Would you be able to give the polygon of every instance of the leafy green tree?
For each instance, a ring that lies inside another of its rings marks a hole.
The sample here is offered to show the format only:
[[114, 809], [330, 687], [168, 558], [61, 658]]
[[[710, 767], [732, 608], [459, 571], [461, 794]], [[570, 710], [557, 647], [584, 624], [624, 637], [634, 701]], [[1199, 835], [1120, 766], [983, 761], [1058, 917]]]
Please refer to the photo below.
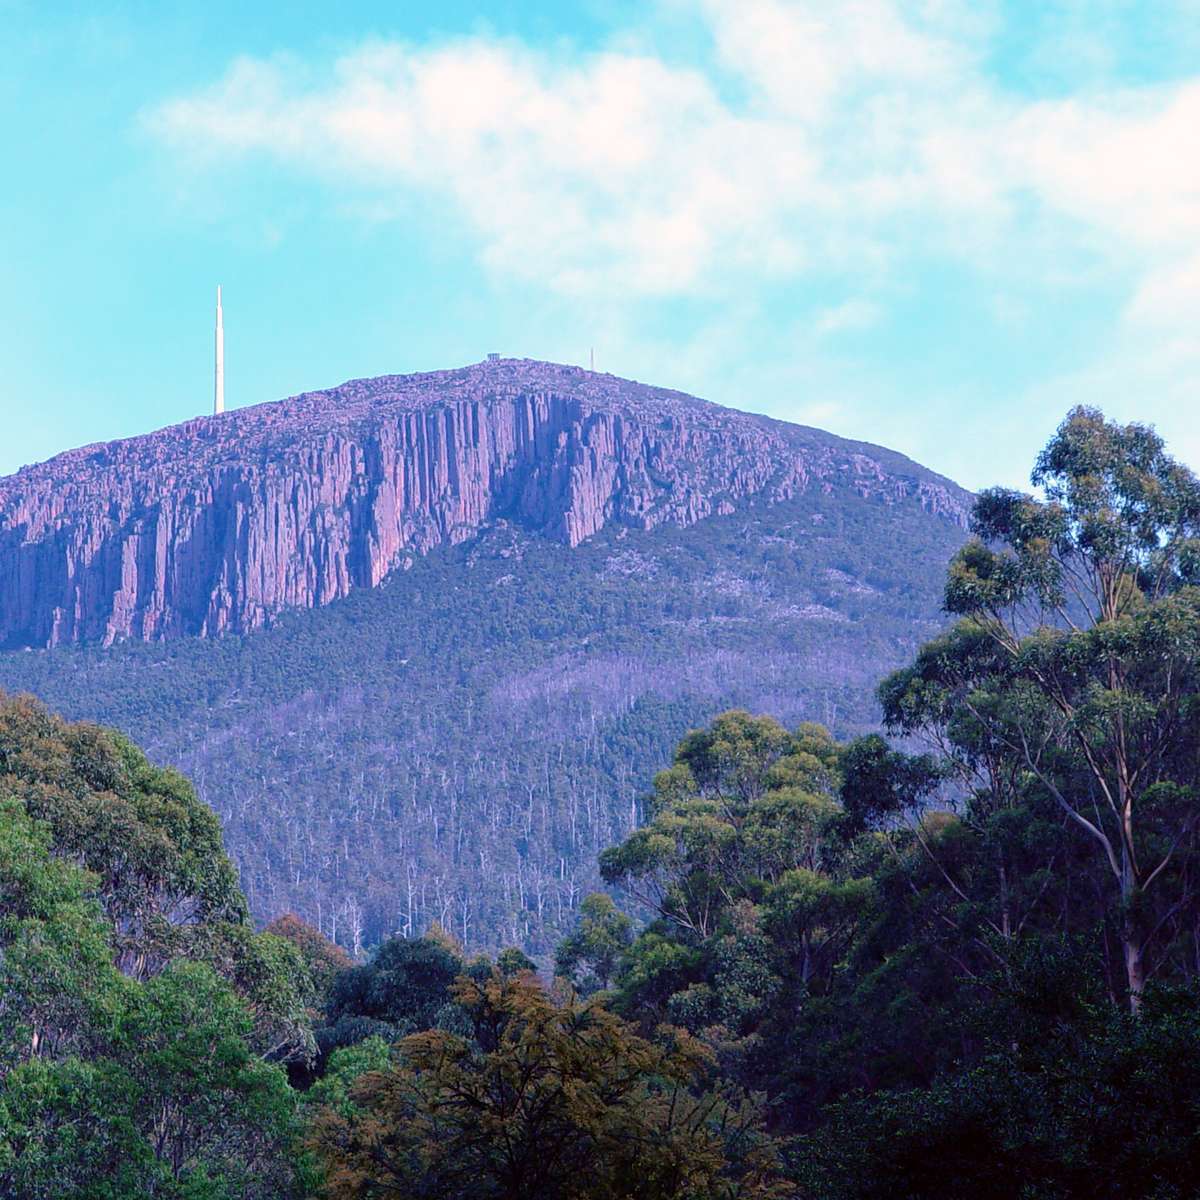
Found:
[[324, 1108], [329, 1108], [344, 1116], [349, 1116], [359, 1111], [351, 1097], [352, 1087], [359, 1078], [369, 1072], [383, 1071], [392, 1065], [396, 1055], [395, 1047], [379, 1036], [371, 1036], [353, 1044], [336, 1049], [330, 1054], [323, 1073], [302, 1095], [303, 1108], [312, 1117]]
[[163, 1196], [228, 1200], [282, 1198], [294, 1193], [295, 1101], [281, 1067], [263, 1062], [250, 1046], [251, 1018], [229, 987], [202, 963], [173, 966], [146, 983], [130, 985], [111, 1036], [86, 1059], [32, 1060], [10, 1072], [0, 1088], [0, 1178], [4, 1195], [19, 1200], [131, 1200]]
[[674, 929], [656, 922], [638, 935], [621, 965], [615, 1007], [626, 1016], [636, 1016], [645, 1029], [650, 1030], [669, 1019], [669, 1007], [675, 995], [703, 977], [705, 960], [702, 950], [694, 945], [682, 942]]
[[294, 913], [286, 913], [276, 918], [265, 927], [264, 932], [291, 942], [299, 951], [316, 992], [317, 1003], [322, 1006], [328, 1001], [334, 981], [340, 973], [355, 965], [348, 953]]
[[929, 797], [938, 787], [943, 772], [933, 755], [912, 756], [893, 750], [880, 734], [870, 734], [857, 739], [846, 746], [841, 756], [842, 781], [838, 796], [845, 811], [845, 828], [847, 833], [859, 833], [869, 828], [877, 829], [905, 815], [922, 811]]
[[[812, 1013], [834, 1003], [833, 990], [846, 976], [843, 968], [860, 928], [873, 922], [878, 898], [869, 873], [877, 863], [852, 848], [862, 822], [842, 805], [838, 792], [843, 785], [842, 750], [821, 726], [804, 725], [791, 734], [769, 719], [734, 711], [717, 717], [709, 729], [692, 732], [680, 745], [673, 768], [656, 776], [648, 824], [602, 856], [602, 873], [653, 910], [657, 916], [619, 959], [615, 1006], [649, 1033], [662, 1020], [687, 1028], [712, 1050], [723, 1073], [744, 1085], [822, 1095], [812, 1081], [812, 1047], [797, 1056], [791, 1048]], [[775, 1118], [786, 1125], [792, 1118], [788, 1106], [775, 1108]], [[798, 1059], [801, 1073], [791, 1085], [785, 1081]]]
[[1070, 1200], [1081, 1195], [1106, 1200], [1135, 1196], [1179, 1200], [1193, 1196], [1200, 1167], [1200, 1142], [1195, 1121], [1200, 1110], [1200, 1029], [1195, 992], [1151, 992], [1138, 1020], [1126, 1015], [1114, 1021], [1110, 1009], [1084, 1009], [1073, 1021], [1035, 1039], [1021, 1038], [1019, 1049], [997, 1052], [967, 1070], [940, 1078], [931, 1087], [850, 1098], [830, 1110], [825, 1127], [798, 1142], [795, 1157], [804, 1195], [823, 1200], [882, 1200], [897, 1196], [918, 1196], [932, 1200], [1026, 1196], [1044, 1200]]
[[525, 972], [536, 972], [536, 963], [530, 958], [518, 947], [506, 947], [499, 952], [496, 959], [496, 967], [504, 976], [510, 976]]
[[19, 1200], [282, 1199], [295, 1194], [295, 1102], [281, 1067], [264, 1061], [311, 1036], [307, 1010], [314, 987], [299, 951], [285, 939], [253, 933], [238, 891], [219, 903], [227, 861], [221, 853], [212, 871], [192, 859], [208, 843], [189, 840], [208, 826], [179, 777], [160, 778], [128, 744], [99, 730], [66, 725], [30, 702], [0, 703], [0, 786], [17, 794], [0, 798], [0, 1194]]
[[29, 697], [0, 698], [0, 787], [23, 801], [30, 816], [49, 825], [54, 853], [82, 865], [96, 876], [99, 899], [119, 936], [118, 953], [123, 972], [144, 979], [173, 957], [189, 951], [189, 939], [197, 928], [219, 922], [242, 923], [248, 918], [234, 869], [223, 849], [219, 821], [184, 778], [173, 770], [153, 767], [133, 744], [117, 732], [84, 723], [69, 724]]
[[195, 942], [192, 956], [212, 967], [232, 984], [253, 1018], [253, 1043], [262, 1057], [275, 1061], [308, 1064], [317, 1053], [313, 1024], [318, 998], [316, 985], [302, 950], [292, 940], [267, 932], [257, 933], [247, 924], [220, 924], [205, 930], [210, 936]]
[[55, 859], [84, 868], [107, 921], [115, 962], [126, 976], [145, 981], [177, 959], [205, 960], [239, 988], [256, 1017], [256, 1044], [264, 1057], [306, 1061], [314, 1052], [310, 1010], [315, 1004], [314, 984], [301, 954], [290, 943], [253, 930], [233, 866], [223, 848], [219, 821], [178, 772], [154, 767], [132, 743], [116, 732], [85, 723], [69, 724], [30, 697], [0, 697], [0, 789], [20, 800], [29, 816], [48, 832], [47, 847]]
[[611, 897], [604, 893], [593, 893], [585, 898], [580, 907], [580, 921], [578, 929], [560, 943], [555, 956], [556, 973], [569, 981], [584, 994], [608, 988], [616, 972], [621, 959], [632, 942], [632, 920], [617, 909]]
[[[72, 1057], [61, 1060], [31, 1059], [9, 1073], [0, 1086], [0, 1194], [15, 1200], [138, 1200], [150, 1196], [154, 1172], [150, 1151], [129, 1120], [130, 1097], [110, 1076], [106, 1066]], [[156, 1194], [171, 1195], [165, 1188]]]
[[[920, 938], [927, 950], [952, 960], [959, 975], [977, 983], [1012, 960], [1022, 936], [1060, 936], [1067, 880], [1081, 865], [1061, 813], [1033, 781], [1005, 738], [1020, 705], [978, 676], [969, 676], [970, 701], [951, 712], [946, 709], [947, 690], [963, 682], [964, 661], [946, 648], [963, 634], [961, 629], [922, 648], [914, 671], [897, 673], [880, 688], [885, 711], [893, 720], [898, 693], [910, 719], [920, 709], [942, 757], [912, 756], [892, 749], [878, 736], [863, 738], [846, 748], [842, 799], [856, 826], [872, 828], [889, 857], [876, 868], [877, 885], [888, 889], [887, 906], [897, 908], [906, 890], [909, 919], [920, 924]], [[1069, 908], [1071, 930], [1102, 920], [1104, 914], [1078, 894]]]
[[773, 720], [736, 710], [717, 716], [708, 730], [693, 731], [679, 744], [673, 768], [656, 775], [649, 805], [651, 820], [619, 845], [601, 854], [601, 872], [606, 882], [620, 885], [663, 920], [702, 940], [715, 932], [724, 913], [740, 898], [757, 898], [789, 870], [800, 867], [819, 869], [830, 840], [826, 835], [841, 813], [831, 793], [837, 784], [838, 747], [822, 727], [807, 724], [792, 736]]
[[290, 1140], [293, 1134], [294, 1099], [281, 1066], [263, 1062], [253, 1049], [254, 1019], [240, 998], [206, 964], [175, 964], [142, 986], [119, 1023], [112, 1055], [116, 1075], [133, 1104], [128, 1118], [152, 1150], [156, 1169], [175, 1181], [199, 1176], [222, 1184], [221, 1196], [277, 1195], [288, 1187]]
[[51, 830], [29, 818], [19, 800], [0, 800], [0, 1193], [15, 1200], [92, 1200], [160, 1196], [224, 1198], [287, 1196], [292, 1189], [293, 1100], [281, 1068], [262, 1062], [254, 1043], [255, 1019], [240, 997], [205, 964], [179, 962], [143, 983], [120, 975], [113, 961], [113, 935], [93, 894], [96, 877], [50, 854]]
[[122, 1000], [122, 981], [112, 962], [112, 934], [91, 894], [95, 879], [73, 865], [50, 858], [50, 833], [45, 825], [31, 820], [18, 799], [0, 799], [0, 1082], [9, 1068], [34, 1058], [83, 1051], [102, 1038]]
[[661, 1044], [645, 1040], [598, 1002], [552, 997], [529, 974], [506, 977], [498, 972], [482, 982], [463, 977], [456, 986], [456, 999], [473, 1021], [470, 1038], [437, 1029], [405, 1038], [397, 1065], [364, 1075], [351, 1090], [352, 1110], [325, 1109], [314, 1124], [310, 1141], [327, 1167], [329, 1196], [418, 1195], [450, 1199], [639, 1200], [774, 1196], [785, 1194], [752, 1106], [700, 1088], [706, 1069], [706, 1052], [684, 1034], [676, 1033]]
[[343, 972], [334, 980], [326, 1013], [326, 1023], [317, 1034], [323, 1054], [375, 1035], [394, 1041], [408, 1033], [433, 1028], [451, 998], [452, 985], [465, 966], [457, 950], [442, 937], [428, 936], [414, 939], [394, 938], [380, 944], [369, 962]]
[[1095, 410], [1075, 409], [1040, 456], [1032, 478], [1044, 500], [1000, 488], [981, 493], [972, 516], [976, 536], [951, 563], [946, 592], [947, 609], [967, 619], [955, 632], [923, 651], [915, 666], [886, 682], [883, 692], [889, 722], [898, 729], [936, 731], [975, 743], [979, 754], [993, 753], [1016, 787], [1027, 777], [1056, 805], [1064, 820], [1089, 844], [1109, 877], [1129, 1005], [1137, 1009], [1148, 979], [1195, 931], [1196, 788], [1200, 783], [1200, 699], [1200, 591], [1192, 586], [1200, 559], [1200, 482], [1166, 454], [1160, 438], [1145, 426], [1109, 423]]

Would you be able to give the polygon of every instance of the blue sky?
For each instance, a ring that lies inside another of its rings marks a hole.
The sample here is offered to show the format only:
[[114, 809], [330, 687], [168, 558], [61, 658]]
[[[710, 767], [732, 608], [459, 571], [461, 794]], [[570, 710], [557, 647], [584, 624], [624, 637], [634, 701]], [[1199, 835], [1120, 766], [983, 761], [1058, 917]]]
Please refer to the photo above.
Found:
[[0, 473], [75, 445], [147, 431], [209, 409], [213, 288], [224, 285], [228, 405], [252, 404], [361, 376], [463, 365], [492, 352], [584, 363], [594, 345], [599, 368], [895, 447], [971, 486], [1023, 482], [1035, 453], [1071, 404], [1096, 403], [1116, 417], [1154, 421], [1179, 456], [1200, 468], [1200, 1], [991, 3], [986, 0], [679, 0], [478, 3], [38, 4], [0, 0], [7, 68], [0, 78], [6, 187], [0, 192], [0, 351], [4, 364]]

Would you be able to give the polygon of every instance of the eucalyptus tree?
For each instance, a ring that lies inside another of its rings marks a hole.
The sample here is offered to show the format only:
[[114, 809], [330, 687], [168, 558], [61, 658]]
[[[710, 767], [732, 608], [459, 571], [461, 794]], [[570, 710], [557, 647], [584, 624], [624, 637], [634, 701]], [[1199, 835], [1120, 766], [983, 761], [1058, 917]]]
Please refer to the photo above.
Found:
[[585, 994], [608, 988], [616, 973], [622, 957], [627, 951], [633, 939], [633, 923], [631, 918], [617, 909], [611, 897], [605, 893], [593, 893], [585, 898], [580, 907], [580, 923], [578, 929], [559, 944], [555, 956], [555, 974], [566, 979]]
[[0, 1095], [9, 1070], [34, 1059], [89, 1051], [123, 1000], [122, 979], [113, 964], [112, 933], [91, 893], [96, 880], [78, 867], [52, 858], [48, 829], [29, 818], [19, 800], [0, 795]]
[[1040, 497], [998, 487], [980, 494], [973, 513], [973, 538], [951, 562], [946, 587], [945, 608], [964, 619], [951, 633], [922, 650], [914, 666], [891, 677], [880, 690], [891, 727], [933, 733], [958, 764], [985, 776], [981, 792], [1000, 805], [1020, 793], [1045, 799], [1093, 850], [1092, 863], [1110, 880], [1128, 1003], [1137, 1011], [1148, 977], [1170, 960], [1200, 962], [1200, 915], [1196, 885], [1197, 786], [1200, 781], [1200, 583], [1200, 482], [1166, 453], [1162, 440], [1148, 426], [1110, 423], [1094, 409], [1078, 408], [1069, 414], [1038, 459], [1031, 479]]
[[708, 728], [690, 732], [679, 744], [672, 767], [656, 774], [648, 802], [650, 821], [599, 857], [604, 881], [621, 887], [675, 929], [699, 941], [711, 936], [733, 905], [744, 899], [758, 900], [791, 870], [820, 871], [831, 840], [829, 830], [841, 817], [835, 797], [839, 748], [824, 728], [808, 723], [792, 734], [772, 719], [733, 709], [716, 717]]
[[85, 722], [69, 723], [30, 696], [10, 697], [0, 693], [0, 797], [11, 797], [35, 825], [55, 863], [82, 868], [91, 880], [91, 893], [109, 927], [110, 953], [115, 964], [126, 977], [145, 983], [180, 959], [206, 961], [234, 986], [255, 1016], [255, 1044], [264, 1058], [308, 1060], [315, 1051], [309, 1011], [316, 1002], [313, 981], [300, 950], [285, 938], [254, 931], [235, 869], [223, 847], [220, 821], [180, 773], [151, 764], [140, 749], [118, 732]]

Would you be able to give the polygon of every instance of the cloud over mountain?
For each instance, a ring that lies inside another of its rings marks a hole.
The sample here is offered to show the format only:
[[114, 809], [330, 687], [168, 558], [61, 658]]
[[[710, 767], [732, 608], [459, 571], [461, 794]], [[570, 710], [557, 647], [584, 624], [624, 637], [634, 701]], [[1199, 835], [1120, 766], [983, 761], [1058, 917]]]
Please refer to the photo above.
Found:
[[[1200, 361], [1185, 320], [1200, 295], [1200, 158], [1180, 152], [1200, 125], [1200, 76], [1167, 68], [1197, 42], [1192, 0], [1163, 5], [1124, 24], [1056, 3], [1019, 15], [996, 3], [784, 0], [664, 0], [600, 44], [523, 40], [490, 32], [427, 42], [367, 39], [330, 58], [240, 57], [212, 84], [165, 99], [144, 114], [151, 131], [192, 167], [269, 162], [326, 190], [334, 205], [369, 222], [418, 222], [466, 244], [491, 277], [531, 288], [606, 333], [607, 346], [630, 366], [671, 358], [693, 366], [684, 386], [710, 385], [716, 370], [747, 372], [743, 354], [765, 326], [777, 335], [750, 372], [757, 391], [796, 373], [785, 357], [794, 352], [825, 395], [820, 412], [836, 412], [849, 398], [880, 411], [884, 439], [908, 439], [907, 423], [892, 424], [894, 374], [905, 352], [925, 357], [926, 301], [963, 311], [943, 282], [949, 277], [978, 310], [963, 354], [979, 363], [976, 400], [945, 374], [945, 395], [924, 397], [931, 428], [948, 412], [1003, 401], [1046, 423], [1073, 402], [1099, 402], [1121, 416], [1158, 420], [1181, 454], [1200, 456], [1200, 441], [1176, 417]], [[647, 329], [668, 304], [707, 305], [705, 313], [658, 339]], [[850, 367], [828, 342], [879, 328]], [[1064, 333], [1061, 356], [1052, 335], [1055, 313], [1092, 323], [1092, 336]], [[1138, 49], [1161, 68], [1156, 74], [1113, 65]], [[913, 454], [933, 454], [942, 439], [901, 441]], [[967, 456], [940, 464], [972, 481]], [[731, 396], [748, 381], [730, 378], [716, 392]], [[795, 406], [779, 415], [813, 419]]]
[[589, 52], [529, 46], [488, 35], [426, 46], [371, 40], [326, 65], [240, 57], [212, 87], [167, 101], [148, 117], [160, 136], [193, 153], [265, 153], [370, 195], [384, 214], [390, 193], [415, 190], [452, 205], [494, 269], [537, 276], [567, 293], [617, 287], [661, 294], [694, 288], [742, 271], [778, 275], [834, 265], [859, 271], [905, 252], [895, 235], [906, 225], [912, 242], [982, 259], [995, 252], [995, 243], [1042, 223], [1066, 223], [1081, 254], [1110, 239], [1110, 253], [1140, 262], [1142, 296], [1171, 285], [1158, 256], [1182, 253], [1200, 228], [1200, 164], [1177, 151], [1200, 120], [1200, 83], [1094, 91], [1055, 99], [1020, 98], [986, 70], [987, 38], [950, 5], [924, 7], [869, 0], [835, 6], [780, 0], [708, 1], [687, 6], [708, 47], [694, 62], [652, 50], [647, 35]]

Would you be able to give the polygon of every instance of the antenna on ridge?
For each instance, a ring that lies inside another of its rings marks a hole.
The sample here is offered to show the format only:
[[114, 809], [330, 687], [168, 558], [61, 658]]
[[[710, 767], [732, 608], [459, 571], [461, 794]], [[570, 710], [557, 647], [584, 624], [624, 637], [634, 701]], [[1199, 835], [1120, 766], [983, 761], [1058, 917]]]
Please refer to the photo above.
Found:
[[590, 360], [590, 365], [589, 369], [593, 372], [595, 371], [594, 347], [589, 350]]
[[224, 392], [224, 355], [223, 322], [221, 299], [221, 288], [218, 284], [217, 291], [215, 332], [215, 375], [214, 398], [214, 415], [220, 415], [225, 411]]

